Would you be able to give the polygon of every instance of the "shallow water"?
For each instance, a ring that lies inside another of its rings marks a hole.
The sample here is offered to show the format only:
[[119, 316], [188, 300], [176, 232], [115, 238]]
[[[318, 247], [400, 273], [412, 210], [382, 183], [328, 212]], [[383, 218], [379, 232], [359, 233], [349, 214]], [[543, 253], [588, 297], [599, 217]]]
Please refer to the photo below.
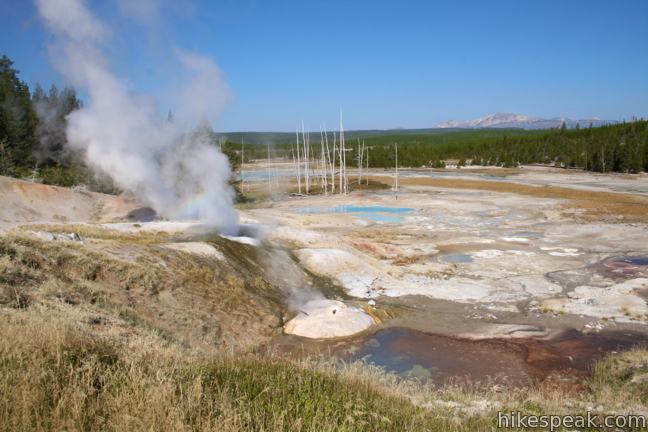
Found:
[[635, 257], [625, 257], [624, 261], [633, 265], [642, 266], [648, 266], [648, 256], [637, 256]]
[[282, 168], [280, 169], [272, 169], [265, 169], [245, 170], [241, 173], [240, 178], [241, 180], [249, 182], [260, 182], [267, 181], [268, 178], [275, 179], [287, 179], [291, 178], [296, 177], [296, 171], [289, 169]]
[[439, 257], [439, 261], [441, 261], [447, 263], [469, 263], [473, 262], [473, 258], [470, 255], [461, 253], [452, 253], [454, 254], [450, 254], [444, 255]]
[[363, 359], [405, 377], [412, 377], [431, 380], [436, 383], [442, 384], [449, 380], [467, 380], [474, 381], [483, 380], [489, 377], [510, 380], [517, 382], [528, 382], [524, 369], [524, 361], [515, 350], [507, 348], [500, 343], [478, 342], [428, 334], [407, 328], [388, 328], [375, 333], [361, 345], [359, 350], [353, 354], [352, 359]]
[[379, 213], [354, 213], [353, 215], [357, 217], [376, 222], [399, 223], [402, 221], [402, 218], [398, 216], [392, 216]]
[[648, 277], [648, 256], [622, 256], [618, 257], [615, 257], [604, 260], [601, 264], [604, 271], [614, 276], [627, 278], [638, 277]]
[[405, 170], [399, 171], [399, 175], [406, 177], [422, 177], [441, 178], [458, 177], [482, 179], [489, 180], [505, 180], [507, 179], [499, 175], [469, 172], [460, 170], [436, 171], [424, 170], [414, 170], [410, 171]]
[[582, 333], [573, 329], [551, 339], [536, 339], [526, 338], [473, 341], [430, 334], [406, 328], [387, 328], [376, 332], [359, 343], [358, 350], [351, 355], [352, 359], [363, 359], [400, 375], [430, 380], [436, 384], [466, 380], [473, 382], [490, 380], [503, 381], [513, 384], [527, 384], [532, 381], [545, 379], [554, 372], [565, 373], [574, 376], [585, 376], [590, 373], [594, 362], [615, 351], [627, 350], [635, 346], [647, 346], [648, 335], [634, 332], [606, 331], [595, 333]]

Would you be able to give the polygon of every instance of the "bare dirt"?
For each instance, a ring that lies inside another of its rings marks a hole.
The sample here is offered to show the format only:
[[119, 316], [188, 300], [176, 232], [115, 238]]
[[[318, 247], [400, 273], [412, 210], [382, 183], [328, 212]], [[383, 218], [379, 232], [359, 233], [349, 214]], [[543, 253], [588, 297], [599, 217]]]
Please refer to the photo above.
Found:
[[123, 196], [117, 196], [41, 184], [0, 176], [0, 202], [2, 206], [0, 213], [0, 228], [28, 223], [52, 222], [63, 223], [108, 221], [127, 216], [128, 212], [141, 206], [134, 199]]

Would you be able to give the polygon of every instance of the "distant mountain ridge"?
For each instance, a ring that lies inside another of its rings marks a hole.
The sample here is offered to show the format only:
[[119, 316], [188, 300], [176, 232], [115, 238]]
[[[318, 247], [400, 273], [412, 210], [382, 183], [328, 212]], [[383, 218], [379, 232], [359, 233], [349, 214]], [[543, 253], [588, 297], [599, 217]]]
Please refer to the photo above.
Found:
[[[567, 118], [557, 118], [545, 119], [537, 117], [507, 113], [498, 113], [470, 121], [459, 121], [451, 120], [432, 128], [415, 128], [369, 129], [349, 130], [345, 131], [345, 138], [349, 140], [392, 135], [439, 135], [451, 133], [458, 133], [466, 129], [487, 129], [503, 131], [505, 129], [530, 130], [537, 130], [559, 128], [564, 121], [567, 128], [575, 128], [577, 124], [584, 128], [591, 124], [596, 127], [619, 122], [615, 121], [603, 120], [597, 118], [574, 120]], [[239, 132], [221, 132], [216, 135], [232, 142], [254, 145], [263, 144], [283, 144], [296, 142], [295, 132], [237, 131]], [[310, 143], [319, 143], [321, 134], [319, 130], [310, 130]]]
[[587, 119], [572, 119], [564, 117], [549, 118], [548, 119], [511, 113], [495, 113], [487, 116], [472, 120], [464, 121], [450, 120], [442, 123], [437, 126], [439, 128], [465, 128], [469, 129], [482, 128], [511, 128], [534, 129], [547, 129], [560, 127], [564, 123], [567, 128], [575, 128], [577, 124], [581, 127], [596, 126], [601, 126], [616, 123], [615, 121], [603, 120], [595, 117]]

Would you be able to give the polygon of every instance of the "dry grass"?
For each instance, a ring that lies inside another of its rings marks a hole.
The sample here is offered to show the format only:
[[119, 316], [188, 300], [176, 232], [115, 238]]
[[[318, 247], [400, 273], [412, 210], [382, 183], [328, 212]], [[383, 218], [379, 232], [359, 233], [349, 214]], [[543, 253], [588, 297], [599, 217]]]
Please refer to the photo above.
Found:
[[400, 266], [407, 266], [416, 263], [425, 259], [430, 256], [426, 254], [421, 254], [419, 255], [400, 255], [395, 258], [392, 262], [392, 264]]
[[[608, 192], [588, 191], [551, 186], [538, 187], [503, 181], [491, 181], [456, 179], [443, 179], [420, 177], [404, 177], [399, 179], [399, 184], [403, 186], [429, 186], [447, 188], [482, 190], [505, 193], [512, 193], [543, 198], [565, 199], [570, 201], [561, 207], [565, 210], [574, 208], [584, 210], [580, 217], [588, 221], [595, 221], [600, 220], [610, 222], [635, 222], [648, 223], [648, 198], [634, 195]], [[389, 182], [391, 180], [377, 176], [372, 178], [377, 181]]]
[[613, 406], [620, 412], [630, 412], [633, 407], [639, 405], [648, 408], [648, 353], [646, 349], [637, 348], [608, 358], [596, 365], [594, 376], [590, 383], [590, 390], [609, 406]]
[[68, 283], [103, 280], [127, 289], [136, 288], [144, 291], [155, 292], [159, 291], [164, 281], [160, 280], [156, 271], [150, 266], [133, 263], [116, 259], [107, 254], [92, 250], [74, 242], [55, 242], [42, 241], [30, 236], [19, 235], [0, 237], [0, 256], [5, 264], [5, 272], [0, 282], [17, 286], [28, 286], [30, 282], [38, 283], [49, 278], [55, 278]]
[[146, 244], [159, 243], [167, 241], [172, 237], [169, 233], [144, 230], [137, 232], [124, 232], [113, 229], [105, 228], [100, 225], [86, 224], [29, 224], [22, 225], [15, 230], [19, 232], [28, 232], [45, 231], [55, 233], [65, 233], [70, 234], [75, 233], [83, 238], [101, 240]]
[[587, 389], [579, 394], [566, 393], [558, 389], [504, 389], [485, 385], [432, 388], [415, 381], [403, 381], [374, 367], [359, 363], [346, 364], [320, 359], [293, 361], [255, 355], [225, 355], [213, 350], [190, 350], [151, 335], [137, 334], [118, 340], [98, 335], [64, 315], [32, 309], [14, 310], [0, 309], [0, 414], [2, 431], [94, 431], [154, 430], [167, 431], [449, 431], [495, 430], [496, 411], [518, 410], [530, 414], [576, 414], [591, 410], [600, 413], [624, 413], [645, 414], [648, 397], [648, 352], [640, 350], [614, 356], [600, 364]]
[[1, 430], [85, 430], [236, 431], [431, 430], [430, 426], [447, 424], [443, 419], [436, 420], [425, 411], [412, 405], [403, 397], [382, 394], [363, 378], [338, 377], [330, 370], [309, 371], [295, 364], [252, 356], [231, 357], [183, 352], [180, 348], [152, 339], [140, 338], [118, 345], [66, 324], [64, 319], [47, 318], [34, 313], [3, 314], [0, 330], [4, 336], [0, 343], [0, 416], [4, 419]]

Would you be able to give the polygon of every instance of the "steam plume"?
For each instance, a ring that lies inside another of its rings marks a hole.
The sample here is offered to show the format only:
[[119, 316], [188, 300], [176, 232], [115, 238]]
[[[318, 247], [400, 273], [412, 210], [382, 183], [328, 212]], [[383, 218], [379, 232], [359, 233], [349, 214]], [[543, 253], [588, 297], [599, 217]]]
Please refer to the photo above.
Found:
[[[73, 84], [86, 90], [88, 99], [84, 106], [68, 116], [67, 137], [70, 146], [83, 151], [90, 165], [108, 174], [120, 188], [130, 191], [165, 217], [176, 219], [199, 219], [216, 224], [225, 229], [235, 226], [238, 216], [232, 205], [234, 193], [227, 183], [231, 175], [228, 159], [210, 141], [208, 131], [203, 128], [191, 134], [185, 133], [175, 124], [161, 118], [154, 102], [149, 98], [132, 94], [122, 81], [110, 71], [102, 46], [111, 35], [111, 30], [89, 10], [83, 0], [35, 0], [40, 16], [56, 38], [53, 48], [56, 68]], [[174, 54], [189, 77], [184, 88], [174, 89], [177, 94], [184, 95], [184, 106], [176, 107], [173, 111], [190, 115], [195, 121], [220, 110], [227, 97], [227, 88], [219, 68], [209, 58], [177, 50]]]

